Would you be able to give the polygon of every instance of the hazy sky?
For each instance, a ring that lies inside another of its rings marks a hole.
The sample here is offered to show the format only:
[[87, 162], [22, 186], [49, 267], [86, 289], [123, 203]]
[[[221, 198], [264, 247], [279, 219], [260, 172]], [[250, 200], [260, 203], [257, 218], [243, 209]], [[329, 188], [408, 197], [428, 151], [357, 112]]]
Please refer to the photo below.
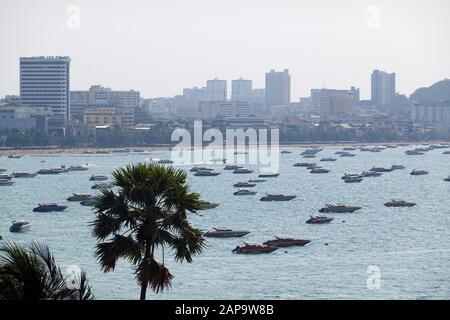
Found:
[[[397, 73], [397, 90], [408, 95], [415, 89], [450, 77], [450, 1], [444, 0], [198, 0], [0, 0], [0, 96], [19, 93], [19, 56], [66, 55], [71, 56], [71, 89], [86, 89], [92, 84], [100, 84], [117, 89], [137, 89], [145, 97], [169, 96], [181, 93], [184, 87], [203, 86], [207, 79], [218, 78], [230, 81], [240, 77], [252, 79], [255, 87], [264, 87], [264, 73], [271, 69], [290, 69], [293, 101], [308, 94], [311, 88], [346, 88], [354, 85], [360, 87], [363, 99], [370, 97], [370, 73], [375, 68]], [[66, 11], [71, 4], [81, 9], [79, 29], [76, 17]]]

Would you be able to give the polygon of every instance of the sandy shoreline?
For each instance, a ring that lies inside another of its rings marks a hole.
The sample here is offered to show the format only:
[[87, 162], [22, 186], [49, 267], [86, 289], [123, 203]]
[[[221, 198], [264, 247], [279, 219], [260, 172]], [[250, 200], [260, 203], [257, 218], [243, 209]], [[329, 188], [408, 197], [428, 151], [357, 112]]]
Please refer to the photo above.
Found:
[[[78, 148], [19, 148], [4, 148], [0, 149], [0, 156], [7, 156], [12, 155], [16, 156], [33, 155], [52, 155], [75, 154], [106, 154], [111, 153], [140, 152], [150, 152], [171, 151], [170, 147], [166, 146], [155, 146], [153, 147], [139, 147], [117, 148], [92, 148], [88, 147]], [[294, 149], [309, 148], [313, 146], [317, 146], [323, 148], [336, 148], [348, 146], [372, 146], [395, 145], [419, 145], [442, 144], [448, 144], [450, 141], [439, 141], [425, 142], [393, 142], [371, 143], [342, 142], [336, 143], [324, 143], [280, 144], [278, 149]]]

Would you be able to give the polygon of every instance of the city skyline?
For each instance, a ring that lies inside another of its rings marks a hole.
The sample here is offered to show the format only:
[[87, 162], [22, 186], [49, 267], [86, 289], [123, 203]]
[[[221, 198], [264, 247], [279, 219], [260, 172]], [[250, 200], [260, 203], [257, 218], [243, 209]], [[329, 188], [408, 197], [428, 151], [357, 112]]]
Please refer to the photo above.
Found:
[[[254, 1], [248, 1], [235, 10], [233, 5], [218, 1], [212, 6], [206, 2], [198, 0], [192, 6], [179, 2], [167, 4], [155, 0], [150, 4], [138, 0], [127, 6], [118, 2], [54, 1], [38, 2], [10, 1], [2, 2], [0, 39], [9, 45], [0, 49], [0, 96], [19, 93], [17, 61], [22, 56], [38, 56], [45, 55], [70, 56], [72, 60], [71, 90], [81, 90], [98, 83], [108, 87], [139, 90], [143, 97], [166, 97], [180, 94], [183, 88], [201, 87], [206, 79], [252, 79], [254, 88], [263, 88], [265, 72], [272, 69], [278, 70], [289, 69], [291, 76], [292, 102], [308, 94], [311, 88], [337, 88], [360, 87], [362, 99], [370, 99], [370, 79], [366, 76], [375, 69], [386, 70], [397, 73], [398, 92], [408, 95], [418, 88], [448, 77], [450, 70], [448, 34], [449, 27], [445, 15], [450, 4], [446, 1], [437, 1], [427, 8], [426, 22], [421, 23], [425, 3], [420, 1], [399, 1], [394, 4], [387, 1], [378, 1], [375, 8], [380, 10], [380, 25], [370, 24], [373, 3], [366, 1], [349, 1], [342, 5], [323, 0], [316, 4], [306, 1], [295, 2], [289, 1], [274, 2], [266, 1], [257, 6]], [[70, 29], [67, 23], [72, 14], [66, 11], [72, 3], [80, 9], [80, 27]], [[168, 22], [178, 19], [176, 29]], [[170, 13], [170, 18], [167, 22], [161, 18]], [[13, 19], [7, 12], [18, 12]], [[317, 21], [327, 21], [326, 26], [321, 26]], [[46, 13], [46, 22], [38, 18]], [[269, 17], [273, 23], [266, 26]], [[124, 59], [128, 55], [134, 59]]]

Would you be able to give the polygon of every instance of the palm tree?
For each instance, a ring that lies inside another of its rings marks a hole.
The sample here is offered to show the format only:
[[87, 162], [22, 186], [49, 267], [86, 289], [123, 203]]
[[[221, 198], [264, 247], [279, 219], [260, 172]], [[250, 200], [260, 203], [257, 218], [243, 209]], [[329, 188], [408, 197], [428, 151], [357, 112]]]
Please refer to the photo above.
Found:
[[67, 285], [70, 278], [63, 275], [60, 269], [56, 264], [53, 255], [47, 246], [40, 243], [34, 242], [27, 246], [11, 243], [7, 243], [0, 246], [0, 300], [90, 300], [94, 298], [89, 284], [86, 278], [86, 273], [82, 272], [75, 280], [78, 284], [73, 288]]
[[[187, 218], [187, 212], [195, 213], [200, 207], [199, 194], [190, 191], [186, 173], [182, 170], [155, 164], [135, 164], [113, 171], [114, 183], [120, 190], [116, 193], [111, 190], [102, 190], [96, 202], [96, 219], [92, 222], [93, 234], [98, 240], [96, 255], [102, 270], [106, 272], [114, 270], [118, 259], [122, 258], [133, 264], [136, 279], [141, 288], [140, 299], [145, 301], [148, 285], [157, 294], [170, 287], [173, 276], [164, 265], [165, 249], [171, 249], [174, 254], [175, 261], [181, 262], [185, 261], [192, 262], [192, 256], [201, 253], [205, 245], [202, 231], [191, 226]], [[156, 259], [157, 250], [161, 250], [162, 262]]]

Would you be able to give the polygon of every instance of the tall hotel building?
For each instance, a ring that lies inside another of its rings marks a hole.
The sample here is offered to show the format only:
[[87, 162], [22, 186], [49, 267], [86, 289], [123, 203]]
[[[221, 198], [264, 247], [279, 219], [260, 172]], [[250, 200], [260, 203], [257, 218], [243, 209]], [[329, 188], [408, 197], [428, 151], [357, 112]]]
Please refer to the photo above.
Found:
[[52, 118], [62, 124], [70, 119], [70, 57], [20, 57], [20, 103], [25, 106], [46, 106], [51, 107], [53, 114]]
[[265, 74], [265, 98], [267, 106], [284, 105], [288, 105], [290, 102], [290, 77], [289, 72], [286, 68], [284, 71], [278, 72], [272, 70]]

